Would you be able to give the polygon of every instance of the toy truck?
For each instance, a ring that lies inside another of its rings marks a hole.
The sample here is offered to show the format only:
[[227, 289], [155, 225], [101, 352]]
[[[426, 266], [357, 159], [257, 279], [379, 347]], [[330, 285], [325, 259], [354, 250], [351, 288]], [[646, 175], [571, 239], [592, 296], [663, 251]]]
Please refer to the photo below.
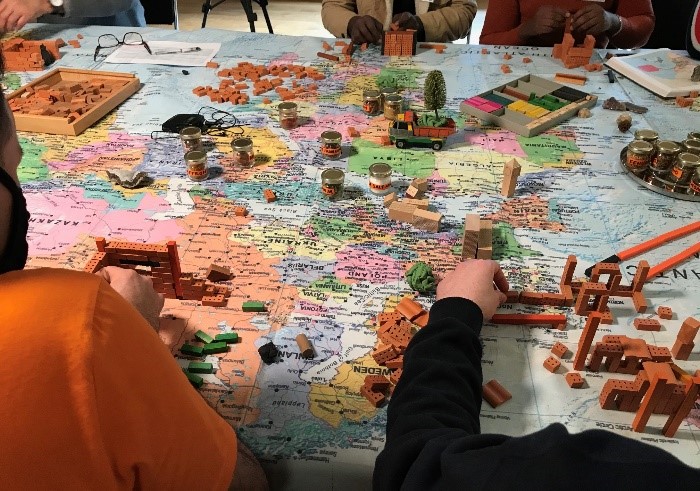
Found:
[[389, 129], [389, 138], [391, 142], [395, 144], [397, 148], [408, 148], [412, 146], [417, 146], [430, 147], [436, 151], [442, 148], [447, 137], [456, 131], [455, 121], [447, 117], [445, 125], [439, 127], [433, 126], [419, 126], [417, 120], [417, 115], [412, 111], [406, 111], [403, 115], [399, 115], [397, 120], [393, 122]]

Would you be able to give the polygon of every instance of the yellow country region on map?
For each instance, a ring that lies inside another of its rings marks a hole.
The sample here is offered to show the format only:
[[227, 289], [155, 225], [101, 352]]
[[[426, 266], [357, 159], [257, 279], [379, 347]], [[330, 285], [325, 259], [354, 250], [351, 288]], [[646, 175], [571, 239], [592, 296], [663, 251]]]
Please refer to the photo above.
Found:
[[33, 134], [29, 137], [35, 142], [46, 146], [47, 150], [43, 157], [45, 161], [61, 161], [65, 160], [69, 153], [81, 148], [95, 143], [106, 142], [109, 137], [108, 129], [113, 125], [117, 117], [116, 111], [109, 114], [98, 123], [89, 128], [79, 135], [74, 137], [67, 137], [63, 135], [40, 134], [40, 135]]
[[[291, 151], [281, 139], [267, 128], [256, 128], [246, 126], [242, 127], [244, 132], [242, 136], [248, 138], [252, 139], [255, 156], [255, 167], [252, 169], [259, 169], [260, 166], [271, 164], [283, 158], [289, 158], [293, 155]], [[232, 156], [231, 137], [214, 137], [214, 142], [218, 150], [224, 153], [225, 157], [222, 160], [222, 164], [229, 162]]]
[[[452, 193], [469, 193], [480, 192], [495, 194], [500, 192], [504, 165], [514, 157], [512, 156], [491, 152], [476, 146], [471, 147], [462, 147], [460, 151], [443, 150], [434, 154], [436, 170], [448, 183], [448, 190]], [[542, 167], [522, 158], [518, 158], [521, 168], [521, 175], [541, 171]]]
[[365, 376], [370, 375], [383, 374], [388, 377], [389, 371], [386, 367], [378, 367], [370, 355], [363, 357], [341, 365], [336, 376], [327, 384], [314, 384], [310, 385], [309, 403], [311, 414], [337, 428], [344, 419], [355, 421], [373, 417], [377, 411], [360, 393], [360, 388], [364, 383]]
[[[190, 305], [183, 305], [177, 300], [166, 300], [166, 305], [160, 321], [159, 336], [174, 355], [182, 360], [194, 360], [181, 354], [178, 349], [186, 342], [192, 345], [203, 345], [194, 338], [194, 333], [201, 330], [212, 336], [225, 332], [238, 332], [241, 341], [229, 345], [229, 352], [207, 356], [204, 361], [214, 364], [215, 372], [213, 376], [205, 375], [205, 383], [198, 391], [211, 407], [232, 425], [237, 426], [255, 423], [260, 413], [254, 402], [259, 395], [260, 391], [255, 382], [261, 361], [254, 343], [257, 336], [249, 335], [240, 328], [233, 328], [236, 319], [221, 309], [209, 308], [203, 309]], [[187, 361], [180, 363], [187, 367]]]
[[375, 76], [364, 75], [353, 77], [347, 82], [343, 91], [338, 99], [338, 103], [341, 104], [362, 106], [363, 102], [363, 94], [364, 90], [378, 89]]
[[247, 244], [255, 244], [264, 257], [281, 257], [292, 253], [298, 256], [308, 256], [320, 260], [330, 260], [334, 259], [337, 251], [346, 244], [339, 242], [334, 243], [326, 242], [310, 237], [302, 235], [297, 229], [289, 228], [283, 224], [272, 224], [261, 227], [250, 227], [245, 230], [234, 230], [229, 236], [229, 240]]

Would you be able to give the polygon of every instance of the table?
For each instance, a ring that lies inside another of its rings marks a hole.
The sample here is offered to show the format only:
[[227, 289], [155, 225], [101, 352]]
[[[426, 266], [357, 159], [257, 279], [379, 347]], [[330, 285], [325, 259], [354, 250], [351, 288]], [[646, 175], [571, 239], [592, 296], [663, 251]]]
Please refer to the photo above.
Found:
[[[358, 394], [365, 375], [380, 370], [369, 355], [377, 342], [373, 317], [411, 292], [402, 275], [415, 260], [429, 261], [440, 273], [456, 265], [465, 213], [478, 213], [495, 221], [494, 253], [516, 290], [554, 291], [569, 253], [579, 258], [578, 276], [598, 259], [699, 218], [699, 204], [675, 201], [639, 188], [621, 172], [617, 156], [632, 135], [619, 133], [614, 122], [618, 114], [596, 107], [590, 120], [576, 118], [530, 140], [496, 128], [484, 128], [458, 113], [461, 100], [530, 72], [548, 78], [564, 69], [544, 49], [491, 47], [486, 55], [476, 46], [450, 45], [442, 56], [421, 48], [416, 58], [383, 58], [376, 47], [355, 53], [352, 65], [328, 62], [314, 55], [321, 49], [321, 39], [209, 30], [186, 32], [142, 29], [143, 38], [224, 43], [216, 59], [224, 68], [241, 62], [313, 65], [327, 75], [315, 96], [299, 101], [304, 124], [291, 132], [278, 126], [275, 92], [251, 98], [250, 105], [213, 104], [191, 92], [198, 85], [218, 86], [217, 69], [175, 67], [126, 65], [108, 66], [92, 58], [97, 36], [109, 32], [121, 35], [126, 29], [35, 25], [30, 28], [33, 37], [83, 37], [81, 49], [66, 47], [59, 65], [137, 73], [144, 87], [105, 120], [76, 138], [22, 133], [25, 157], [19, 173], [31, 213], [29, 267], [48, 266], [81, 269], [95, 250], [94, 236], [149, 242], [177, 241], [183, 271], [203, 274], [212, 261], [233, 268], [232, 297], [225, 308], [203, 307], [192, 301], [167, 300], [159, 335], [184, 367], [188, 360], [177, 351], [199, 328], [211, 334], [235, 330], [243, 340], [227, 354], [208, 357], [217, 367], [200, 392], [262, 460], [275, 488], [368, 489], [374, 459], [383, 446], [386, 409], [375, 410]], [[485, 407], [481, 415], [482, 431], [520, 435], [562, 421], [572, 430], [605, 428], [661, 446], [691, 464], [700, 465], [700, 410], [695, 409], [673, 439], [660, 436], [661, 417], [653, 416], [644, 434], [629, 432], [633, 414], [600, 410], [597, 397], [609, 373], [586, 373], [587, 389], [569, 390], [562, 374], [550, 374], [541, 366], [553, 342], [560, 341], [575, 350], [585, 319], [563, 309], [548, 309], [569, 313], [567, 330], [487, 325], [483, 331], [485, 381], [495, 377], [514, 395], [512, 400], [495, 410]], [[378, 76], [395, 78], [413, 107], [422, 105], [422, 82], [428, 70], [442, 69], [449, 93], [444, 113], [456, 119], [459, 130], [439, 153], [424, 149], [399, 150], [379, 144], [388, 124], [382, 116], [370, 118], [361, 113], [362, 89], [373, 86]], [[259, 164], [250, 171], [231, 166], [229, 137], [209, 137], [209, 161], [215, 177], [200, 183], [186, 180], [179, 139], [152, 139], [150, 134], [175, 113], [196, 112], [204, 105], [231, 111], [254, 142]], [[699, 315], [700, 262], [694, 258], [644, 287], [652, 306], [669, 305], [678, 315], [658, 333], [639, 333], [631, 325], [636, 314], [628, 300], [612, 305], [617, 323], [599, 334], [620, 333], [670, 348], [682, 319]], [[427, 233], [388, 220], [381, 198], [368, 192], [367, 169], [375, 160], [392, 164], [395, 189], [401, 194], [415, 176], [429, 178], [431, 204], [445, 216], [439, 233]], [[601, 72], [591, 74], [583, 89], [603, 99], [611, 96], [652, 107], [646, 116], [634, 116], [633, 130], [651, 126], [670, 139], [682, 139], [688, 131], [700, 129], [700, 115], [661, 100], [624, 79], [614, 84]], [[104, 172], [111, 167], [146, 170], [155, 181], [148, 188], [130, 191], [110, 185]], [[336, 166], [346, 170], [346, 196], [339, 202], [324, 201], [319, 189], [321, 170]], [[499, 195], [503, 164], [516, 156], [524, 167], [514, 198], [506, 199]], [[320, 157], [319, 134], [329, 128], [343, 133], [343, 159], [329, 162]], [[698, 240], [690, 237], [643, 256], [653, 265]], [[271, 339], [282, 350], [279, 363], [262, 365], [255, 349]], [[299, 332], [307, 333], [319, 355], [313, 360], [300, 359], [294, 339]], [[241, 312], [245, 299], [269, 302], [267, 314]], [[9, 74], [8, 82], [13, 87], [39, 74]], [[261, 195], [264, 188], [274, 189], [279, 200], [268, 204]], [[680, 366], [694, 370], [700, 367], [698, 352]], [[248, 217], [235, 217], [231, 210], [236, 204], [248, 207]], [[628, 283], [637, 263], [622, 264]], [[434, 298], [421, 295], [416, 299], [428, 309]], [[514, 72], [503, 76], [499, 67], [507, 62]], [[503, 312], [540, 310], [518, 305]], [[354, 127], [362, 137], [350, 139], [347, 127]]]

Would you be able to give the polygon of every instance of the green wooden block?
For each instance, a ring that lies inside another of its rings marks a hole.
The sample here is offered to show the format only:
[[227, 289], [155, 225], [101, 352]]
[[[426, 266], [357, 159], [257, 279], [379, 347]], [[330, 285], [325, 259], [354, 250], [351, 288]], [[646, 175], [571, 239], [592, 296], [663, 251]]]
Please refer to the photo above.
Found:
[[221, 333], [223, 334], [218, 334], [214, 337], [216, 341], [221, 341], [225, 342], [229, 344], [237, 343], [240, 339], [237, 333]]
[[203, 348], [202, 347], [186, 344], [185, 344], [180, 348], [180, 352], [186, 355], [193, 356], [202, 356], [203, 352]]
[[228, 351], [228, 346], [226, 342], [215, 342], [206, 344], [203, 348], [203, 354], [210, 354], [223, 353]]
[[264, 302], [258, 301], [247, 301], [243, 302], [242, 309], [244, 312], [265, 312], [266, 308]]
[[204, 343], [210, 343], [214, 341], [214, 339], [209, 335], [203, 331], [202, 330], [198, 330], [195, 334], [195, 338]]
[[189, 381], [194, 387], [200, 389], [204, 382], [204, 380], [201, 376], [191, 373], [190, 373], [186, 370], [183, 369], [183, 371], [187, 377]]
[[214, 368], [212, 363], [200, 362], [193, 362], [195, 361], [189, 363], [187, 370], [190, 373], [197, 373], [210, 374], [214, 373]]

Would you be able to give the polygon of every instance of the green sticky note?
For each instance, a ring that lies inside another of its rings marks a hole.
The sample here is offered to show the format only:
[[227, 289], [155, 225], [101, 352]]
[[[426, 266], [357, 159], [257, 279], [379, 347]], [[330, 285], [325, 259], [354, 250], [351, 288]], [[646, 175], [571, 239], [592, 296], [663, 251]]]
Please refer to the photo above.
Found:
[[195, 338], [204, 343], [210, 343], [214, 341], [214, 339], [208, 334], [201, 330], [198, 330], [195, 334]]
[[228, 346], [226, 342], [215, 342], [206, 344], [203, 348], [203, 354], [210, 354], [223, 353], [228, 351]]
[[228, 343], [226, 344], [231, 344], [236, 343], [239, 341], [239, 337], [237, 333], [221, 333], [223, 334], [218, 334], [215, 336], [215, 340], [218, 341], [222, 341]]
[[210, 374], [214, 373], [214, 368], [212, 363], [200, 362], [193, 362], [195, 361], [189, 363], [187, 370], [190, 373], [197, 373]]

